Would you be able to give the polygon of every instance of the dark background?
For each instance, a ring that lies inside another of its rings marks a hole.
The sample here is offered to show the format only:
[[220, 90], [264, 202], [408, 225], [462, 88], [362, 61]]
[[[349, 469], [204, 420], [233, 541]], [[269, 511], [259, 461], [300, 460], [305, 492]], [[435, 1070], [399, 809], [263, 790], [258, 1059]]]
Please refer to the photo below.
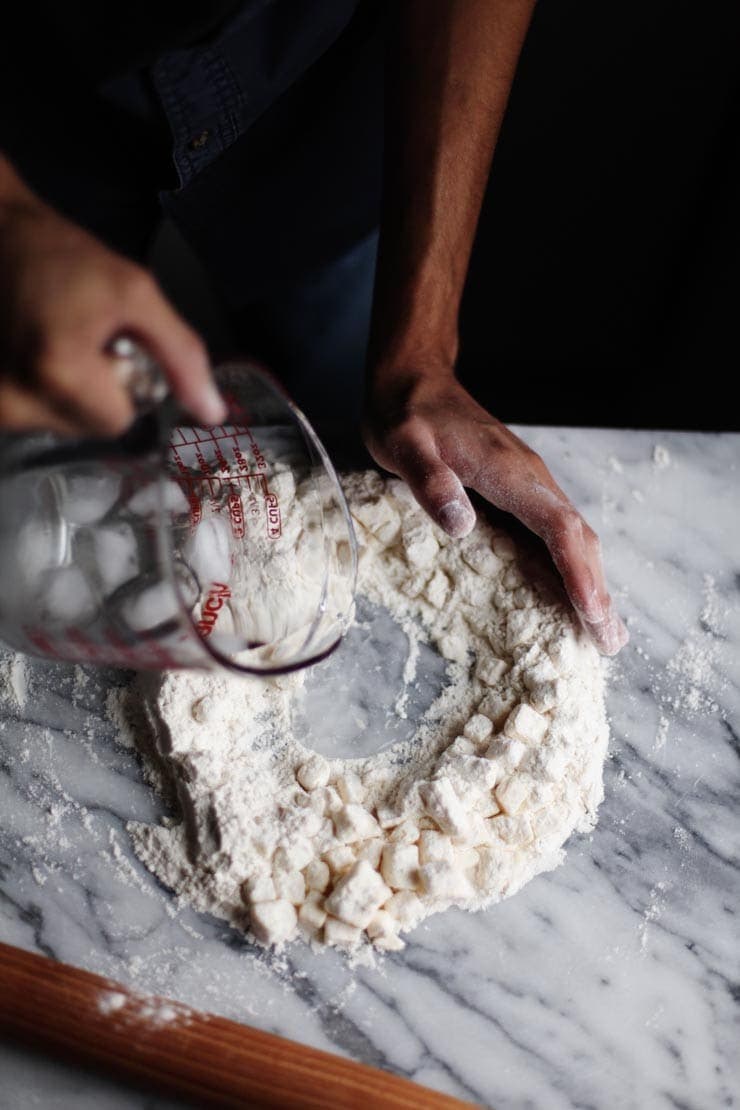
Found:
[[738, 328], [740, 236], [740, 5], [708, 1], [700, 4], [657, 0], [585, 3], [578, 0], [539, 3], [520, 64], [494, 166], [467, 295], [465, 370], [475, 379], [518, 377], [532, 388], [498, 404], [501, 416], [538, 422], [696, 428], [739, 428], [737, 409], [731, 400], [740, 366]]
[[[740, 4], [714, 0], [705, 2], [541, 0], [525, 46], [494, 163], [463, 306], [460, 376], [497, 416], [510, 421], [662, 428], [739, 429], [740, 420], [733, 402], [740, 350], [737, 321], [740, 286]], [[160, 240], [156, 256], [167, 288], [217, 347], [228, 347], [228, 323], [215, 299], [190, 281], [183, 248], [170, 228]], [[280, 369], [285, 357], [277, 327], [274, 336], [262, 335], [260, 352]]]

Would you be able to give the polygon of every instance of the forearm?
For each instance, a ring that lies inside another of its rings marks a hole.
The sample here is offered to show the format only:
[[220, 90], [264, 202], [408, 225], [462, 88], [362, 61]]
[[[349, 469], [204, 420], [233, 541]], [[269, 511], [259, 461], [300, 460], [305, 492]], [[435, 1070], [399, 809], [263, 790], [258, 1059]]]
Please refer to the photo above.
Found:
[[9, 210], [19, 205], [26, 205], [34, 202], [36, 198], [17, 172], [12, 163], [0, 149], [0, 215]]
[[407, 0], [396, 5], [390, 18], [386, 86], [386, 143], [384, 196], [369, 364], [373, 383], [378, 386], [387, 372], [396, 378], [405, 364], [449, 371], [456, 359], [458, 312], [480, 208], [516, 65], [535, 0]]

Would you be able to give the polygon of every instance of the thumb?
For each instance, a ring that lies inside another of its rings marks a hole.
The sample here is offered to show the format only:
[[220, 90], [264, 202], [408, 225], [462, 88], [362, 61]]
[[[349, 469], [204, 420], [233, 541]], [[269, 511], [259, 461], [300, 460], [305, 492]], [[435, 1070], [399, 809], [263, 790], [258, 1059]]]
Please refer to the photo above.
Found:
[[207, 350], [197, 334], [190, 328], [166, 299], [157, 286], [153, 284], [144, 303], [140, 306], [138, 318], [132, 320], [130, 330], [142, 338], [162, 367], [176, 397], [189, 412], [206, 425], [220, 424], [227, 416], [227, 407], [220, 395], [212, 377]]
[[455, 473], [440, 457], [430, 436], [430, 442], [415, 440], [413, 444], [405, 445], [394, 452], [394, 469], [407, 483], [421, 506], [440, 527], [453, 538], [460, 538], [470, 533], [476, 522], [476, 514], [459, 478]]

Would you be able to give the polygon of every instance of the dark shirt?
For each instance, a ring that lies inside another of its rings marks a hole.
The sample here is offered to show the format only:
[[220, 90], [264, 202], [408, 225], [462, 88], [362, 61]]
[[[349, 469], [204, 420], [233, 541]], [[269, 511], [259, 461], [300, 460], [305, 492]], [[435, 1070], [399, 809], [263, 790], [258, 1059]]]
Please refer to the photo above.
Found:
[[[376, 220], [379, 173], [380, 99], [367, 94], [363, 64], [376, 23], [372, 11], [357, 19], [358, 0], [189, 0], [185, 3], [106, 5], [79, 0], [70, 4], [28, 4], [0, 46], [0, 145], [38, 194], [122, 250], [141, 257], [162, 205], [207, 249], [223, 236], [244, 271], [235, 298], [247, 296], [250, 283], [242, 260], [250, 258], [249, 274], [262, 273], [262, 289], [278, 276], [282, 256], [280, 243], [293, 237], [293, 250], [309, 268], [336, 255], [369, 229]], [[367, 204], [343, 204], [340, 190], [361, 173], [368, 181]], [[374, 138], [362, 152], [363, 119], [371, 115]], [[284, 180], [286, 143], [290, 146], [288, 181]], [[353, 118], [353, 140], [346, 122]]]

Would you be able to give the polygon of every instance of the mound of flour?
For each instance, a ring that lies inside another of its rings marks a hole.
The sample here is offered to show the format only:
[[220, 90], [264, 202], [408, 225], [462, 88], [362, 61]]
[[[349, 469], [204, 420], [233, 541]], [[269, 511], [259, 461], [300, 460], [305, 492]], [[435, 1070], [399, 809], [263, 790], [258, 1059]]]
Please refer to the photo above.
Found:
[[565, 839], [592, 826], [602, 795], [602, 769], [607, 740], [602, 663], [556, 592], [529, 579], [510, 537], [480, 522], [464, 540], [451, 540], [427, 518], [404, 485], [371, 472], [345, 475], [344, 482], [360, 545], [359, 592], [415, 635], [432, 643], [447, 662], [448, 682], [409, 740], [364, 759], [327, 759], [311, 751], [311, 738], [296, 734], [306, 672], [270, 681], [188, 673], [170, 674], [138, 689], [147, 720], [137, 731], [154, 775], [179, 814], [161, 826], [129, 825], [136, 853], [161, 881], [200, 910], [217, 915], [267, 946], [297, 939], [351, 948], [369, 943], [385, 951], [404, 947], [401, 935], [429, 915], [453, 906], [475, 911], [514, 893], [535, 875], [561, 863]]

